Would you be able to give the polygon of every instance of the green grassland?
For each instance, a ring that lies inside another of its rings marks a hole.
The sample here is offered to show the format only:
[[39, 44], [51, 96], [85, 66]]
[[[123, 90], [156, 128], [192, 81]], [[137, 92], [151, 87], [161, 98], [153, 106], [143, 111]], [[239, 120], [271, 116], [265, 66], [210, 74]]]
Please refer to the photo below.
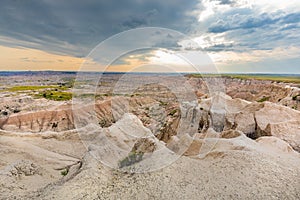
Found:
[[58, 86], [54, 85], [45, 85], [41, 86], [16, 86], [10, 87], [4, 90], [5, 91], [15, 92], [28, 91], [32, 91], [45, 89], [49, 88], [50, 89], [62, 89]]
[[5, 91], [12, 92], [23, 92], [34, 91], [38, 91], [48, 89], [62, 90], [66, 90], [71, 87], [68, 87], [60, 85], [44, 85], [38, 86], [40, 85], [27, 85], [23, 86], [14, 86], [6, 88], [0, 91], [1, 92], [7, 92]]
[[64, 101], [71, 100], [72, 98], [72, 93], [68, 91], [73, 87], [74, 83], [74, 79], [67, 79], [62, 82], [63, 83], [59, 83], [52, 85], [31, 85], [17, 86], [13, 86], [5, 88], [3, 88], [0, 92], [12, 92], [11, 96], [12, 95], [20, 93], [24, 93], [34, 97], [35, 98], [43, 98], [56, 101]]
[[32, 85], [34, 86], [15, 86], [4, 89], [0, 92], [10, 92], [21, 93], [25, 93], [32, 96], [36, 98], [45, 98], [50, 100], [59, 101], [64, 101], [72, 99], [72, 94], [71, 92], [67, 92], [68, 87], [60, 85], [46, 85], [38, 86]]
[[279, 76], [273, 75], [247, 75], [243, 74], [241, 75], [230, 75], [230, 77], [234, 78], [243, 79], [247, 79], [264, 80], [280, 82], [295, 83], [300, 83], [300, 76], [291, 76], [277, 75]]
[[70, 92], [56, 91], [50, 90], [45, 91], [39, 92], [40, 93], [33, 95], [36, 97], [46, 98], [47, 99], [57, 101], [64, 101], [71, 100], [72, 98], [72, 93]]
[[300, 83], [300, 74], [299, 76], [281, 75], [276, 75], [258, 74], [190, 74], [186, 76], [189, 77], [201, 78], [218, 77], [224, 77], [240, 79], [247, 80], [253, 79], [256, 80], [262, 80], [278, 82], [295, 83]]

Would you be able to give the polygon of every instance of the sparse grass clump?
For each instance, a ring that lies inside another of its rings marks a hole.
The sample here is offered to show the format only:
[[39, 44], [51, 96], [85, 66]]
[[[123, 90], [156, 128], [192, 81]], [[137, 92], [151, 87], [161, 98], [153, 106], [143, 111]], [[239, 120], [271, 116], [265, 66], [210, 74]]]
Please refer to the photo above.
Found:
[[132, 151], [134, 152], [130, 152], [127, 157], [126, 157], [120, 161], [119, 161], [118, 165], [120, 169], [121, 168], [129, 166], [141, 161], [143, 157], [143, 153], [141, 152], [136, 152]]
[[60, 85], [67, 88], [73, 88], [75, 83], [75, 78], [70, 78], [66, 77], [66, 78], [61, 79], [65, 82], [61, 83], [58, 84]]
[[177, 112], [177, 109], [172, 110], [169, 114], [170, 116], [174, 116]]
[[159, 100], [159, 105], [162, 106], [167, 106], [168, 104], [168, 102], [160, 101]]
[[269, 100], [271, 98], [269, 97], [264, 97], [260, 99], [256, 102], [264, 102]]

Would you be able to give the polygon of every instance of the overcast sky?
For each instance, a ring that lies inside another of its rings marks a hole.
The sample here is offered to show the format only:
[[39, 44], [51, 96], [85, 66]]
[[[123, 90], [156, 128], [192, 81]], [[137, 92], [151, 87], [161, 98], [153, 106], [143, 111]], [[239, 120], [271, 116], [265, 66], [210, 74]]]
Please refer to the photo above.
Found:
[[[300, 0], [282, 1], [274, 0], [157, 0], [40, 0], [0, 0], [0, 70], [77, 70], [86, 56], [102, 41], [114, 35], [134, 28], [149, 27], [161, 27], [176, 30], [186, 35], [199, 45], [204, 52], [210, 57], [218, 69], [223, 72], [253, 72], [300, 73]], [[124, 58], [116, 69], [122, 71], [122, 66], [126, 64], [139, 64], [139, 59], [146, 60], [152, 60], [158, 57], [167, 62], [170, 57], [158, 50], [132, 56], [134, 63]], [[181, 42], [164, 41], [166, 49], [175, 51], [177, 47], [189, 51]], [[157, 45], [153, 40], [153, 46]], [[116, 44], [121, 48], [122, 44]]]

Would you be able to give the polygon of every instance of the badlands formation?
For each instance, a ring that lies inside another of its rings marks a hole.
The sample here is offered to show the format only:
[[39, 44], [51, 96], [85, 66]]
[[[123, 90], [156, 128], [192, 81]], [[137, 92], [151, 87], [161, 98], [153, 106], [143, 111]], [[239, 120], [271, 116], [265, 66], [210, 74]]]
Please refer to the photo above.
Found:
[[[0, 126], [0, 199], [300, 199], [300, 119], [299, 104], [300, 89], [295, 85], [266, 81], [246, 80], [227, 78], [219, 78], [224, 82], [225, 88], [224, 92], [209, 93], [201, 78], [189, 78], [189, 82], [193, 87], [198, 101], [179, 103], [166, 88], [150, 85], [137, 91], [132, 95], [111, 95], [107, 93], [98, 95], [95, 101], [95, 105], [81, 104], [72, 105], [70, 100], [57, 101], [37, 96], [28, 92], [2, 91], [0, 106], [1, 111]], [[91, 124], [88, 117], [94, 114], [97, 124]], [[67, 79], [55, 77], [55, 83]], [[114, 80], [114, 77], [108, 77], [106, 81]], [[123, 109], [128, 105], [130, 109]], [[154, 91], [159, 93], [154, 95]]]

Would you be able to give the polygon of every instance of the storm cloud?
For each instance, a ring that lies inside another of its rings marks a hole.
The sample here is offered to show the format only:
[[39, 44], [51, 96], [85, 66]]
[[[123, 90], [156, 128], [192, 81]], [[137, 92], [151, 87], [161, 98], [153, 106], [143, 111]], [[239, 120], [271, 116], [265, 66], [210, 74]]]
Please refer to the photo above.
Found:
[[[217, 58], [221, 60], [230, 60], [230, 64], [234, 63], [235, 58], [238, 62], [243, 59], [250, 63], [252, 58], [259, 63], [262, 53], [269, 57], [262, 62], [263, 66], [269, 66], [274, 65], [272, 58], [282, 54], [286, 64], [290, 60], [292, 66], [299, 67], [297, 63], [299, 57], [300, 45], [300, 5], [299, 0], [282, 1], [272, 0], [266, 1], [256, 0], [250, 1], [244, 0], [133, 0], [36, 0], [2, 0], [0, 8], [0, 45], [8, 47], [27, 48], [37, 49], [56, 54], [60, 54], [78, 57], [86, 57], [96, 45], [113, 35], [135, 28], [146, 27], [159, 27], [172, 29], [185, 34], [199, 43], [200, 49], [212, 54], [218, 54]], [[191, 47], [175, 38], [157, 33], [156, 37], [152, 36], [147, 40], [141, 42], [155, 48], [166, 48], [174, 51], [183, 49], [187, 51], [198, 49], [198, 47]], [[132, 36], [130, 42], [125, 42], [126, 46], [136, 47], [141, 37], [137, 34]], [[118, 51], [122, 44], [116, 44], [112, 41], [107, 47], [107, 53]], [[23, 62], [29, 62], [25, 58]], [[251, 58], [245, 59], [240, 56]], [[136, 58], [147, 58], [142, 56]], [[103, 57], [98, 59], [107, 59]]]
[[35, 48], [58, 53], [69, 54], [80, 57], [85, 55], [95, 46], [100, 42], [108, 37], [120, 32], [134, 28], [150, 26], [156, 26], [174, 29], [183, 32], [188, 32], [191, 24], [197, 20], [194, 16], [189, 14], [195, 9], [198, 2], [195, 0], [188, 1], [182, 0], [167, 0], [163, 1], [159, 0], [144, 1], [140, 0], [124, 0], [120, 1], [116, 0], [86, 0], [88, 1], [76, 0], [71, 1], [63, 0], [58, 1], [50, 0], [2, 0], [0, 8], [0, 35], [6, 39], [0, 38], [2, 44], [13, 46], [23, 46], [31, 48]]

